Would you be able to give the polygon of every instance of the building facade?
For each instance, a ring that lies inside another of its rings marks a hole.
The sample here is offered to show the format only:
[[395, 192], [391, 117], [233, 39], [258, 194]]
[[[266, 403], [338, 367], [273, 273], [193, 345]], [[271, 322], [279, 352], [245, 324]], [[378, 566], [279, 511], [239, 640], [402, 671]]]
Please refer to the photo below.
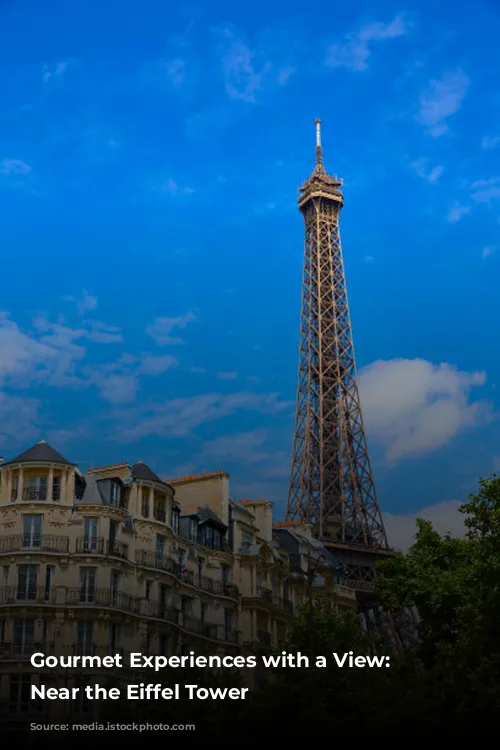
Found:
[[[164, 481], [143, 463], [125, 463], [88, 470], [85, 474], [44, 441], [0, 466], [0, 705], [21, 714], [30, 710], [30, 685], [41, 680], [60, 679], [61, 675], [35, 672], [29, 663], [32, 653], [101, 655], [137, 652], [168, 655], [188, 653], [237, 653], [256, 644], [277, 649], [302, 604], [307, 598], [311, 558], [315, 562], [314, 593], [326, 595], [341, 609], [356, 608], [355, 593], [342, 584], [338, 566], [301, 525], [273, 524], [271, 503], [262, 500], [237, 503], [230, 499], [228, 474], [222, 471]], [[74, 672], [65, 675], [66, 683], [79, 677]]]

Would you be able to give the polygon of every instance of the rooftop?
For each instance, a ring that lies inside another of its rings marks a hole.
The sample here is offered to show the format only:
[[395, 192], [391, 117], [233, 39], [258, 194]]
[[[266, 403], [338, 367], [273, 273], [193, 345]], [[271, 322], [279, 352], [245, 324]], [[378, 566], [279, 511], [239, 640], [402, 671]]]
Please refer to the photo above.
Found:
[[13, 464], [37, 462], [64, 464], [69, 466], [73, 465], [58, 452], [47, 443], [46, 441], [42, 440], [23, 452], [7, 463]]
[[218, 477], [225, 477], [229, 478], [229, 474], [223, 470], [215, 470], [215, 471], [198, 474], [188, 475], [168, 479], [168, 483], [173, 485], [183, 483], [212, 479]]

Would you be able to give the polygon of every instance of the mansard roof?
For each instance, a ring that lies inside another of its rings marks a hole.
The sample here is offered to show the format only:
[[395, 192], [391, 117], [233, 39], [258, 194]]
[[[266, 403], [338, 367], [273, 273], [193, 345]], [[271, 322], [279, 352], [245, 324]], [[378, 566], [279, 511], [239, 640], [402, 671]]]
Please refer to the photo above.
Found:
[[131, 470], [132, 476], [136, 479], [150, 481], [166, 485], [169, 484], [163, 480], [156, 474], [143, 462], [137, 462], [132, 466]]
[[42, 440], [20, 454], [7, 463], [13, 464], [22, 463], [40, 462], [64, 464], [69, 466], [74, 465], [66, 459], [46, 442]]

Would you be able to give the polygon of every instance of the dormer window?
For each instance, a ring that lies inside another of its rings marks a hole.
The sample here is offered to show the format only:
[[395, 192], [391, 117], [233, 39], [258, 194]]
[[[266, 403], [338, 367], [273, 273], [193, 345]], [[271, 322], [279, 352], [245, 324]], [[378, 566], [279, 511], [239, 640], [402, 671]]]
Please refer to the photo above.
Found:
[[121, 492], [121, 488], [118, 482], [111, 482], [111, 505], [118, 507], [120, 506]]
[[197, 523], [195, 519], [190, 519], [189, 526], [189, 538], [191, 541], [196, 542], [197, 540]]
[[173, 532], [173, 533], [177, 535], [179, 531], [179, 511], [176, 507], [172, 507], [172, 515], [171, 524]]

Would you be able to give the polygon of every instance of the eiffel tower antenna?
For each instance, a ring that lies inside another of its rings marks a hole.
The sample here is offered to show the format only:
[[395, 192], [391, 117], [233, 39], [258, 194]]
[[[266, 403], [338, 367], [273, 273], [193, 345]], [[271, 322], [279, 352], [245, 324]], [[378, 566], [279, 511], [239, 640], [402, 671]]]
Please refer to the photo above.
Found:
[[390, 553], [383, 521], [378, 502], [368, 453], [360, 403], [339, 227], [339, 215], [344, 202], [342, 180], [327, 173], [323, 164], [320, 120], [316, 120], [316, 163], [311, 175], [301, 187], [298, 205], [305, 221], [305, 238], [297, 403], [293, 454], [286, 519], [290, 521], [302, 521], [311, 525], [315, 537], [332, 550], [347, 573], [349, 585], [369, 592], [373, 587], [376, 558]]

